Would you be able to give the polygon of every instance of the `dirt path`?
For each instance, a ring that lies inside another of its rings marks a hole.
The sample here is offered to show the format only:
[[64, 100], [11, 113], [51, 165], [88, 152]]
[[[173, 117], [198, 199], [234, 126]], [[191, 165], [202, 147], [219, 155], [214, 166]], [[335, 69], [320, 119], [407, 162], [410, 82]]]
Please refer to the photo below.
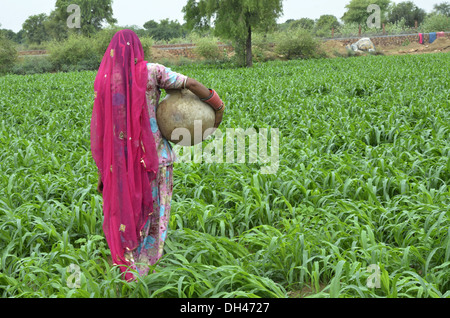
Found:
[[[450, 52], [450, 38], [437, 38], [433, 43], [429, 44], [421, 44], [417, 42], [412, 42], [407, 45], [397, 46], [392, 45], [380, 46], [375, 47], [380, 54], [387, 55], [394, 55], [417, 54], [433, 53], [444, 52]], [[347, 56], [348, 54], [346, 47], [346, 45], [341, 42], [334, 40], [330, 40], [323, 43], [322, 47], [329, 57]]]

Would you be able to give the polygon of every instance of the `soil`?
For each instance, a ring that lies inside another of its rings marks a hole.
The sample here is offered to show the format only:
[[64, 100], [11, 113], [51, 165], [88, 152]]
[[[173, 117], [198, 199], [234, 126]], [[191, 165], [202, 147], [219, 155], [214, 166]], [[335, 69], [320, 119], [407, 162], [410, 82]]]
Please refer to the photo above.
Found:
[[172, 60], [177, 60], [179, 57], [176, 55], [170, 53], [170, 51], [156, 48], [152, 48], [151, 51], [151, 59], [155, 61], [160, 61], [165, 59]]
[[[437, 39], [431, 44], [421, 44], [417, 42], [413, 42], [405, 46], [396, 46], [392, 45], [382, 46], [378, 46], [376, 47], [378, 54], [387, 55], [394, 55], [417, 54], [431, 53], [446, 52], [450, 52], [450, 39], [442, 37]], [[345, 44], [335, 40], [331, 40], [323, 43], [322, 47], [328, 57], [332, 58], [335, 57], [348, 56], [348, 52]]]
[[334, 40], [330, 40], [321, 44], [321, 46], [322, 50], [326, 53], [327, 57], [335, 57], [346, 56], [347, 52], [346, 45], [338, 41]]
[[429, 44], [411, 43], [407, 46], [395, 47], [383, 47], [381, 48], [385, 55], [392, 55], [415, 54], [431, 53], [444, 52], [450, 52], [450, 39], [442, 37], [435, 40], [433, 43]]

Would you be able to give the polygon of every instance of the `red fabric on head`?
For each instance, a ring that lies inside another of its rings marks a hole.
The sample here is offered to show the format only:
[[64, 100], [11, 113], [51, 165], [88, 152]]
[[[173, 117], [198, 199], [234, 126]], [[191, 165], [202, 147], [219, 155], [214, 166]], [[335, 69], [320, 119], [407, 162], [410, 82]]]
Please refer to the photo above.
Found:
[[[121, 271], [125, 272], [130, 263], [125, 257], [125, 253], [139, 247], [140, 233], [153, 209], [151, 182], [156, 176], [158, 168], [158, 160], [155, 142], [151, 132], [149, 115], [146, 102], [146, 93], [148, 73], [142, 45], [137, 35], [132, 30], [122, 30], [115, 34], [103, 58], [93, 86], [96, 94], [91, 122], [91, 149], [93, 157], [101, 175], [103, 183], [103, 209], [104, 217], [103, 228], [114, 264], [121, 265]], [[124, 277], [128, 280], [133, 278], [132, 273], [126, 273]]]

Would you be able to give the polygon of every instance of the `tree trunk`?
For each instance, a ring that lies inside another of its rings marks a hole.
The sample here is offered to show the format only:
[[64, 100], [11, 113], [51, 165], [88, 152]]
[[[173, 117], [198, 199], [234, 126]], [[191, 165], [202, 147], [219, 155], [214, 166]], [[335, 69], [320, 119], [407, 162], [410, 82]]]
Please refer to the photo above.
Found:
[[247, 67], [251, 67], [253, 66], [252, 55], [252, 32], [250, 24], [248, 30], [248, 35], [246, 45], [246, 65]]

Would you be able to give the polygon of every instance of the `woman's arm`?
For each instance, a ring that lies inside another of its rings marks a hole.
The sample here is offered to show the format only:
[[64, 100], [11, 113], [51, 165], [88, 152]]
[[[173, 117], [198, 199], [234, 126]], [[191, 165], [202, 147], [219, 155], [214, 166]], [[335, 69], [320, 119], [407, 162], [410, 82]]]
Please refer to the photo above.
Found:
[[[186, 88], [196, 95], [201, 99], [205, 99], [211, 96], [211, 91], [206, 87], [202, 84], [196, 80], [191, 78], [188, 78], [186, 84]], [[225, 107], [224, 105], [220, 110], [216, 111], [216, 116], [214, 128], [218, 128], [221, 123], [223, 119], [223, 115]]]
[[196, 80], [191, 78], [188, 78], [186, 84], [186, 88], [196, 95], [201, 99], [207, 98], [210, 96], [210, 92], [209, 89], [202, 84]]

